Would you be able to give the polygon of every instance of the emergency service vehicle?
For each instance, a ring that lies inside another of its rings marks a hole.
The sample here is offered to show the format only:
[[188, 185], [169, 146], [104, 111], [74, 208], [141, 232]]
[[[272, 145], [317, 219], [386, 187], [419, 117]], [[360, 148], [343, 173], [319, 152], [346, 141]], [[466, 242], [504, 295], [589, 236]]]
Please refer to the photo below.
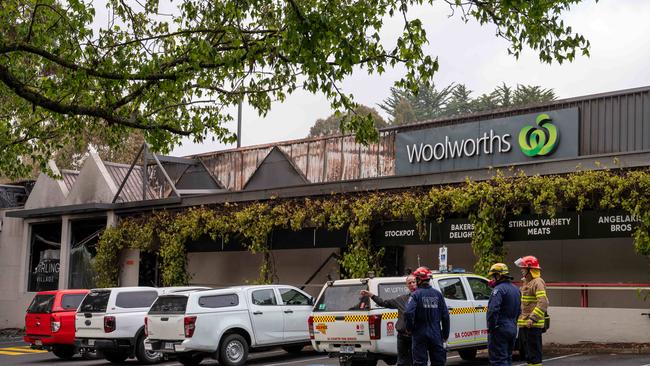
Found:
[[[397, 332], [395, 326], [398, 316], [397, 310], [380, 307], [369, 298], [360, 296], [361, 290], [367, 290], [383, 299], [392, 299], [408, 292], [405, 282], [406, 277], [379, 277], [375, 278], [336, 280], [326, 283], [314, 305], [312, 313], [308, 319], [311, 343], [315, 350], [339, 358], [341, 366], [374, 366], [380, 359], [390, 365], [396, 364], [397, 348]], [[487, 279], [478, 275], [461, 272], [451, 272], [443, 273], [433, 272], [431, 285], [442, 292], [450, 314], [450, 336], [447, 343], [448, 350], [457, 351], [462, 359], [473, 360], [478, 350], [487, 347], [487, 328], [486, 315], [488, 302], [491, 292]]]

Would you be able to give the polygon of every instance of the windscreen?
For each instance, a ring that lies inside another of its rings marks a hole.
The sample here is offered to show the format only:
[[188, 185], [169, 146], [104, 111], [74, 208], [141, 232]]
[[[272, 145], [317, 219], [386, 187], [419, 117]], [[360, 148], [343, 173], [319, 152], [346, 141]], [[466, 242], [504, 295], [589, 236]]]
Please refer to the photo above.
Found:
[[314, 308], [314, 312], [335, 311], [351, 311], [358, 310], [365, 311], [369, 310], [369, 297], [361, 297], [360, 292], [362, 290], [367, 290], [368, 288], [366, 284], [355, 284], [353, 285], [338, 285], [328, 286], [322, 294]]
[[91, 313], [102, 313], [106, 312], [107, 306], [111, 291], [109, 290], [107, 291], [92, 291], [88, 293], [81, 304], [79, 308], [79, 312], [82, 313], [86, 312]]
[[29, 306], [27, 312], [30, 313], [50, 313], [52, 309], [54, 301], [55, 295], [53, 294], [49, 294], [45, 295], [36, 295]]
[[185, 313], [188, 297], [184, 296], [164, 296], [158, 297], [150, 309], [149, 314], [183, 314]]
[[384, 300], [388, 300], [396, 298], [402, 295], [410, 293], [407, 287], [403, 281], [398, 283], [387, 283], [378, 285], [378, 292], [377, 296]]

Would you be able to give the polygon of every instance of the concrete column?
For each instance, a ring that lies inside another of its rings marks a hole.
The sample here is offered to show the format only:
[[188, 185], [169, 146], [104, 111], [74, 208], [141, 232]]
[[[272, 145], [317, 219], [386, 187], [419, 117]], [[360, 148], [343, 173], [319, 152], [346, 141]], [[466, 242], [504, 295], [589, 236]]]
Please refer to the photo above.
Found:
[[60, 251], [59, 274], [59, 278], [58, 289], [66, 289], [69, 287], [69, 283], [71, 243], [71, 233], [70, 216], [62, 216], [61, 225], [61, 247]]
[[21, 256], [22, 260], [20, 264], [20, 271], [21, 273], [18, 277], [19, 281], [18, 285], [19, 293], [26, 293], [28, 290], [28, 283], [29, 273], [31, 269], [29, 268], [30, 254], [30, 245], [31, 227], [30, 222], [24, 221], [23, 229], [23, 233], [21, 243]]
[[[121, 253], [119, 263], [120, 272], [118, 279], [118, 285], [122, 287], [131, 286], [138, 286], [139, 278], [139, 272], [140, 250], [126, 249]], [[117, 225], [119, 218], [113, 211], [107, 213], [107, 227], [113, 227]]]
[[122, 287], [131, 286], [138, 286], [139, 278], [139, 269], [140, 251], [135, 249], [127, 249], [122, 252], [120, 260], [120, 272], [118, 285]]

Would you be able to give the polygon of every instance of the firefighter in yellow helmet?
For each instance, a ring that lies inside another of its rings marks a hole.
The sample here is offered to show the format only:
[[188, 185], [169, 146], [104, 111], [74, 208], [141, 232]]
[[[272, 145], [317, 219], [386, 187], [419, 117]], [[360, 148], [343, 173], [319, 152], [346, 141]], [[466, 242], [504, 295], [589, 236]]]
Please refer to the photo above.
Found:
[[545, 319], [549, 302], [546, 292], [546, 286], [545, 282], [541, 277], [541, 269], [538, 259], [533, 256], [527, 256], [518, 259], [515, 263], [521, 270], [523, 283], [521, 289], [521, 312], [517, 324], [519, 328], [519, 335], [528, 365], [542, 365], [542, 334], [544, 331]]
[[516, 341], [517, 331], [517, 320], [520, 313], [520, 293], [518, 288], [511, 283], [512, 278], [509, 273], [508, 267], [503, 263], [496, 263], [489, 269], [488, 276], [491, 278], [490, 285], [493, 289], [490, 296], [486, 317], [488, 330], [488, 353], [490, 365], [495, 366], [512, 366], [512, 353]]

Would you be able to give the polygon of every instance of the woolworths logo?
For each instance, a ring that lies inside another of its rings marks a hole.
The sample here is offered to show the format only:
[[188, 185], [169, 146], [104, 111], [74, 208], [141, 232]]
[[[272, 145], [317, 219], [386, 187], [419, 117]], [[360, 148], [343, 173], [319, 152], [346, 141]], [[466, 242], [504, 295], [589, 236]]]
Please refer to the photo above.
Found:
[[551, 122], [552, 120], [548, 114], [541, 114], [537, 116], [536, 121], [537, 126], [526, 126], [520, 130], [518, 142], [521, 150], [526, 156], [543, 156], [552, 153], [558, 144], [559, 135], [557, 129]]

